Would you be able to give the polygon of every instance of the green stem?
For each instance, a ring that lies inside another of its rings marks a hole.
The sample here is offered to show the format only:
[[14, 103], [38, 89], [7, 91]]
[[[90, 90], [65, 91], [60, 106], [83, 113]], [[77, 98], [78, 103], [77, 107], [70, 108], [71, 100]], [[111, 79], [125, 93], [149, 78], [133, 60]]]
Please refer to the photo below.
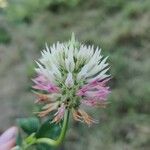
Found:
[[60, 145], [63, 141], [65, 137], [67, 129], [69, 117], [69, 112], [68, 110], [65, 114], [62, 128], [60, 135], [57, 140], [55, 140], [47, 138], [40, 138], [35, 141], [35, 144], [39, 143], [38, 144], [40, 143], [41, 145], [41, 143], [50, 145], [51, 146], [56, 146]]

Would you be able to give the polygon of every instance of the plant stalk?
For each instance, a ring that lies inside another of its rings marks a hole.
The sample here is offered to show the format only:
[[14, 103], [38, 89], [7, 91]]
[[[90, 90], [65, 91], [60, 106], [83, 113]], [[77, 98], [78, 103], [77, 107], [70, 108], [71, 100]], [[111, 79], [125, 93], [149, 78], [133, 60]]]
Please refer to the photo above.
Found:
[[40, 138], [35, 141], [35, 144], [46, 144], [52, 146], [59, 146], [63, 141], [65, 137], [68, 125], [69, 117], [69, 111], [66, 111], [65, 115], [64, 116], [63, 126], [62, 127], [61, 132], [57, 140], [55, 140], [48, 138]]

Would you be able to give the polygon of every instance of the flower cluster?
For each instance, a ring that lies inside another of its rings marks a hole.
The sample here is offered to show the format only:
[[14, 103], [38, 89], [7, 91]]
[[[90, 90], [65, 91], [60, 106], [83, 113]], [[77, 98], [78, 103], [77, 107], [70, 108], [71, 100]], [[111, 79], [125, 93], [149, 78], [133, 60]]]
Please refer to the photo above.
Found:
[[97, 47], [95, 50], [94, 46], [88, 46], [81, 44], [77, 41], [76, 42], [75, 38], [73, 34], [70, 42], [60, 43], [58, 42], [50, 47], [46, 43], [46, 48], [41, 52], [42, 56], [37, 63], [38, 67], [35, 69], [37, 73], [37, 77], [33, 79], [34, 84], [33, 88], [42, 92], [36, 92], [38, 97], [37, 102], [44, 104], [41, 111], [37, 114], [41, 117], [48, 115], [53, 112], [54, 116], [53, 122], [57, 123], [63, 119], [64, 114], [67, 109], [72, 113], [73, 118], [78, 121], [84, 122], [90, 125], [96, 121], [86, 113], [81, 107], [83, 105], [94, 107], [94, 106], [105, 107], [107, 103], [107, 98], [110, 91], [109, 87], [106, 84], [110, 78], [110, 75], [107, 74], [108, 69], [108, 63], [106, 63], [107, 57], [103, 58], [101, 54], [101, 50]]

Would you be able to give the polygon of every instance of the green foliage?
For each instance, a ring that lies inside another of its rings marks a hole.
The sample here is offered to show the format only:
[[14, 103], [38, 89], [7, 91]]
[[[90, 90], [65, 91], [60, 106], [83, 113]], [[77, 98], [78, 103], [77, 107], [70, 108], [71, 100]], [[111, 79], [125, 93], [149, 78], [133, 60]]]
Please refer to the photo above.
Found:
[[126, 16], [130, 18], [138, 18], [144, 13], [149, 10], [150, 1], [149, 0], [145, 0], [144, 3], [141, 1], [134, 1], [128, 4], [127, 3], [126, 9], [123, 10], [125, 11], [123, 11], [125, 15]]
[[44, 122], [41, 126], [41, 128], [37, 131], [36, 136], [37, 138], [44, 137], [48, 137], [53, 139], [57, 139], [56, 138], [59, 134], [61, 127], [61, 123], [59, 124], [54, 123], [50, 122], [53, 120], [49, 119], [48, 120]]
[[69, 7], [73, 7], [77, 6], [80, 1], [81, 0], [42, 0], [44, 1], [38, 0], [11, 0], [8, 5], [8, 8], [6, 9], [6, 13], [9, 20], [16, 21], [18, 22], [23, 21], [27, 23], [31, 23], [32, 19], [33, 16], [34, 18], [35, 13], [40, 12], [44, 9], [46, 9], [48, 8], [53, 11], [54, 10], [58, 7], [65, 6]]
[[35, 65], [33, 64], [27, 64], [27, 70], [26, 68], [27, 75], [29, 79], [33, 77], [35, 73], [34, 69]]
[[19, 132], [16, 139], [16, 145], [21, 146], [23, 141], [23, 139], [21, 133]]
[[11, 39], [10, 35], [7, 30], [3, 27], [0, 27], [0, 45], [1, 43], [6, 44], [10, 43]]
[[[61, 122], [60, 124], [52, 123], [50, 122], [53, 120], [49, 119], [48, 120], [44, 122], [41, 126], [41, 127], [36, 133], [36, 137], [38, 138], [45, 137], [53, 139], [55, 139], [59, 136], [61, 128]], [[48, 146], [44, 144], [38, 144], [36, 147], [37, 150], [42, 150], [40, 149], [45, 150], [50, 150], [52, 149]]]
[[107, 0], [102, 0], [102, 2], [106, 11], [106, 12], [111, 13], [113, 13], [119, 11], [125, 6], [126, 2], [123, 0], [115, 0], [111, 1], [109, 0], [105, 1]]
[[[43, 1], [42, 0], [42, 5], [40, 0], [19, 0], [21, 1], [15, 0], [13, 0], [9, 2], [8, 7], [6, 11], [7, 16], [9, 20], [22, 21], [30, 22], [32, 17], [33, 17], [34, 13], [41, 10], [41, 8], [42, 10], [44, 6], [48, 4]], [[46, 0], [46, 1], [47, 3], [48, 1]]]
[[62, 0], [66, 5], [70, 7], [74, 7], [78, 5], [80, 1], [81, 0]]
[[35, 117], [30, 117], [32, 118], [22, 118], [17, 120], [17, 123], [22, 130], [27, 134], [29, 135], [35, 132], [39, 129], [40, 124], [39, 119]]
[[[35, 137], [37, 138], [41, 138], [45, 137], [53, 139], [57, 139], [58, 135], [59, 136], [61, 129], [61, 123], [57, 124], [55, 123], [51, 123], [52, 120], [50, 119], [47, 120], [42, 123], [41, 124], [39, 119], [35, 117], [30, 117], [32, 118], [22, 118], [17, 120], [17, 122], [19, 126], [27, 135], [31, 135], [31, 134], [35, 133]], [[34, 146], [37, 150], [50, 150], [51, 148], [50, 146], [43, 144], [38, 144]], [[22, 145], [23, 140], [21, 135], [20, 132], [17, 138], [17, 143], [18, 145]], [[29, 137], [25, 140], [30, 142], [30, 137]]]

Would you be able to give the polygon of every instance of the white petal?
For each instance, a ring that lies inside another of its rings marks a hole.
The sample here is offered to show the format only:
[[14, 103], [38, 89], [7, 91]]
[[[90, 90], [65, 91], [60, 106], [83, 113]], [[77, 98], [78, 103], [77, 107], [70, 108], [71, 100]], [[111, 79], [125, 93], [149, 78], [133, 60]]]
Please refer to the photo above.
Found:
[[51, 53], [50, 52], [50, 50], [46, 42], [45, 44], [47, 52]]
[[71, 87], [75, 84], [74, 83], [73, 77], [71, 72], [69, 72], [66, 79], [65, 84], [66, 86], [70, 88]]
[[88, 71], [87, 76], [88, 77], [92, 76], [104, 69], [104, 68], [108, 66], [108, 63], [105, 63], [108, 57], [104, 58], [100, 63], [101, 64], [96, 65], [95, 63], [95, 65], [92, 69]]
[[101, 80], [105, 78], [111, 76], [106, 74], [106, 72], [110, 69], [108, 68], [106, 69], [105, 69], [99, 74], [95, 77], [93, 78], [88, 79], [89, 83], [90, 82], [97, 80]]
[[56, 74], [56, 78], [57, 76], [60, 80], [61, 76], [61, 73], [55, 64], [52, 65], [52, 70], [50, 71], [52, 71], [55, 76]]

